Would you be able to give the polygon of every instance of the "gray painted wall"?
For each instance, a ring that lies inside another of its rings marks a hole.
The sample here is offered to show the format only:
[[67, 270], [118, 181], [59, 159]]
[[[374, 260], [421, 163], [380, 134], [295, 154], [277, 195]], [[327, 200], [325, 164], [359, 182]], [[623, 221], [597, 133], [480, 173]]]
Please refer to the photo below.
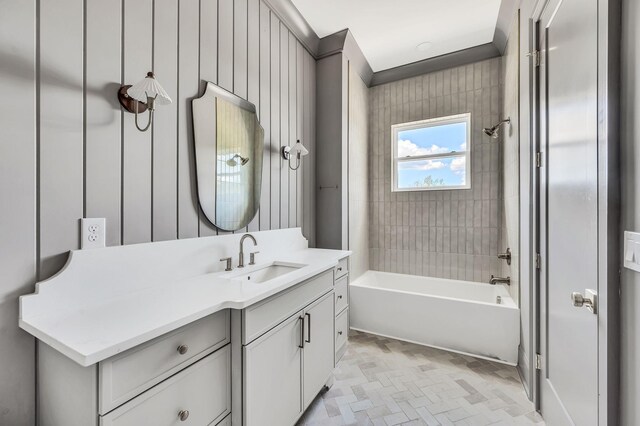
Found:
[[[640, 4], [635, 0], [622, 0], [622, 75], [621, 108], [622, 127], [621, 136], [622, 182], [622, 230], [640, 232], [640, 124], [640, 86], [637, 81], [640, 74], [640, 31], [638, 27], [640, 20]], [[621, 301], [621, 390], [620, 394], [621, 414], [620, 421], [622, 425], [635, 425], [640, 424], [640, 355], [640, 273], [622, 268]]]
[[348, 181], [349, 189], [348, 209], [349, 221], [348, 228], [349, 238], [348, 247], [353, 253], [350, 259], [350, 280], [355, 280], [369, 269], [369, 209], [368, 188], [369, 184], [368, 167], [369, 149], [368, 132], [369, 128], [368, 121], [368, 88], [358, 73], [357, 69], [349, 62], [349, 73], [348, 154]]
[[[502, 90], [501, 57], [472, 64], [373, 87], [370, 91], [370, 161], [369, 165], [370, 187], [370, 267], [375, 270], [485, 282], [489, 280], [491, 274], [500, 275], [501, 267], [496, 256], [500, 239], [502, 195], [501, 188], [501, 143], [482, 135], [482, 128], [497, 123], [502, 113]], [[472, 189], [467, 190], [391, 193], [391, 124], [406, 122], [461, 113], [472, 113]]]
[[[35, 352], [33, 339], [17, 328], [17, 296], [33, 291], [33, 284], [52, 275], [64, 264], [67, 250], [79, 248], [79, 217], [107, 217], [107, 245], [115, 245], [213, 235], [217, 233], [198, 209], [195, 188], [190, 101], [203, 91], [202, 79], [212, 81], [256, 104], [266, 136], [261, 210], [247, 229], [260, 230], [302, 226], [313, 245], [315, 236], [313, 187], [315, 144], [315, 60], [268, 6], [260, 0], [63, 0], [57, 1], [0, 1], [0, 94], [12, 100], [0, 106], [2, 121], [0, 128], [0, 193], [6, 201], [1, 213], [0, 352], [0, 425], [34, 425]], [[151, 69], [175, 102], [157, 109], [153, 131], [141, 134], [133, 127], [133, 115], [121, 113], [115, 93], [121, 83], [135, 84]], [[298, 173], [290, 171], [279, 155], [280, 147], [293, 143], [299, 138], [311, 150]]]

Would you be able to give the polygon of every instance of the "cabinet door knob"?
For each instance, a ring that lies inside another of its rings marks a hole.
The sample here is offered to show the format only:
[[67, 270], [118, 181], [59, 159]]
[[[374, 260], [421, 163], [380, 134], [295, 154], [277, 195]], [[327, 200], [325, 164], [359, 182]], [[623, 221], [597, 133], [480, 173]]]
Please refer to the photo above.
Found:
[[344, 333], [342, 331], [338, 331], [338, 335], [342, 335]]
[[180, 421], [185, 421], [188, 419], [189, 415], [190, 414], [188, 410], [182, 410], [178, 412], [178, 417]]
[[[182, 355], [186, 354], [188, 350], [188, 346], [186, 345], [180, 345], [177, 349], [178, 353], [181, 355]], [[188, 410], [187, 412], [187, 417], [188, 415]]]

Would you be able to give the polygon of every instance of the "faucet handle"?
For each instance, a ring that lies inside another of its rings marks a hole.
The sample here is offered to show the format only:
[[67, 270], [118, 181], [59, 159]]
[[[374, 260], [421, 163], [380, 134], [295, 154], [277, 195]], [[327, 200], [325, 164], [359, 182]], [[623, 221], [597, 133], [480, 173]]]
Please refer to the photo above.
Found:
[[250, 253], [250, 260], [249, 265], [255, 265], [255, 255], [260, 253], [259, 251], [255, 251]]
[[226, 262], [226, 266], [225, 271], [232, 271], [232, 257], [226, 257], [228, 258], [223, 258], [219, 260], [222, 262]]

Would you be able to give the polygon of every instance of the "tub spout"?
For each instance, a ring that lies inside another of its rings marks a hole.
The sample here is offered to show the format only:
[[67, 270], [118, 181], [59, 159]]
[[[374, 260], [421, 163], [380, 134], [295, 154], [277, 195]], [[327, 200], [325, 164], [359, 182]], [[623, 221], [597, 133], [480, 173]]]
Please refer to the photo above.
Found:
[[489, 282], [492, 285], [498, 284], [498, 283], [510, 285], [510, 277], [502, 278], [504, 277], [496, 277], [493, 275], [491, 275], [491, 278]]

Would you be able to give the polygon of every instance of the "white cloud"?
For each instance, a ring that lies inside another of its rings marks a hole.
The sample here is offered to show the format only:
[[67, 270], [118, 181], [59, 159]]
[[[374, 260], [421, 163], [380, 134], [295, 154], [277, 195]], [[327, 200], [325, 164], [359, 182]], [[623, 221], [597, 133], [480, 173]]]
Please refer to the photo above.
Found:
[[436, 160], [421, 160], [423, 161], [407, 162], [401, 162], [400, 165], [401, 169], [406, 170], [436, 170], [445, 168], [448, 166], [444, 162]]
[[457, 172], [457, 174], [466, 170], [466, 158], [464, 157], [457, 157], [453, 159], [451, 163], [450, 168], [453, 172]]
[[403, 158], [401, 157], [424, 155], [430, 155], [450, 152], [450, 150], [446, 148], [433, 145], [430, 147], [420, 147], [412, 142], [408, 140], [398, 140], [398, 157]]

